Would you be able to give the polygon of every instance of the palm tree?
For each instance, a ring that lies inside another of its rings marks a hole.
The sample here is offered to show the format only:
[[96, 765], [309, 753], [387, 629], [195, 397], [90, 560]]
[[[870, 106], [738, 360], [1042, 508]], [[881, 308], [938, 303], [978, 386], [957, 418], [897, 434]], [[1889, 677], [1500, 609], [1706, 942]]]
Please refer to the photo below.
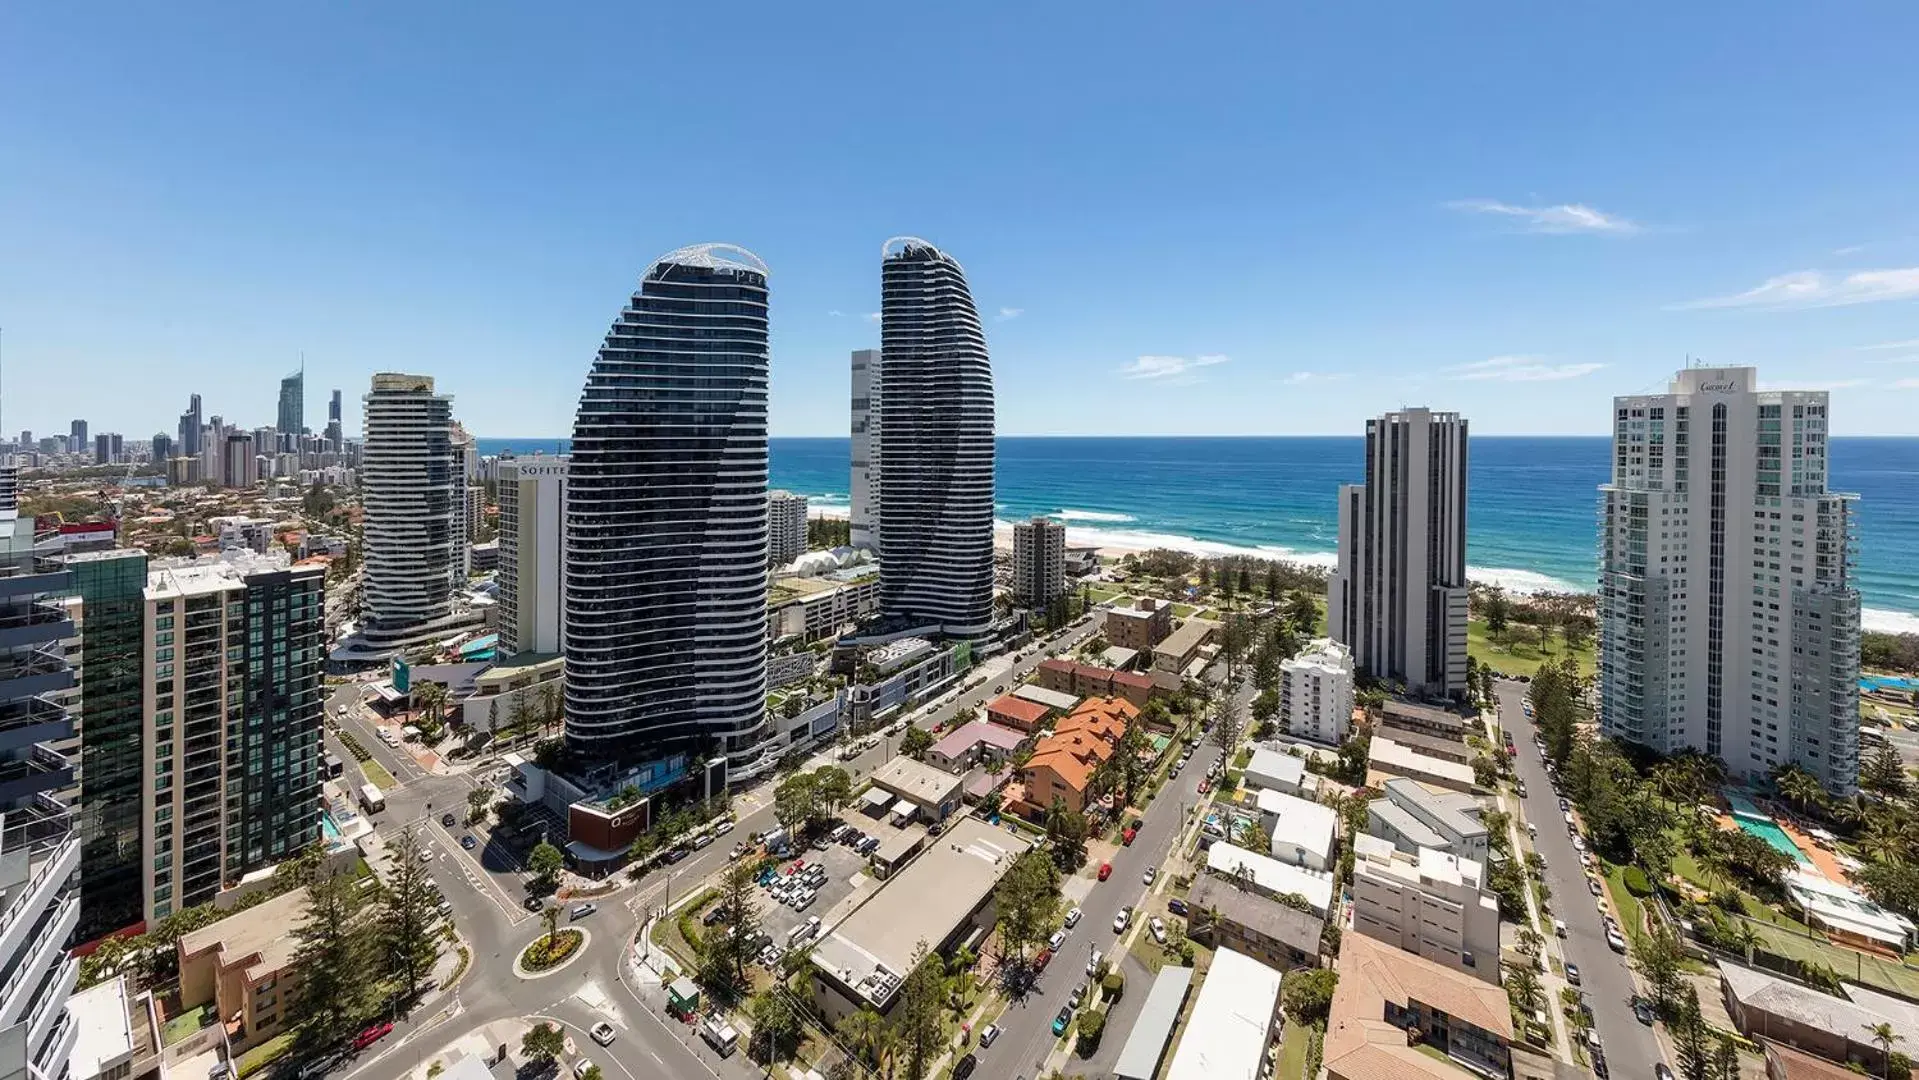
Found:
[[541, 917], [547, 931], [546, 946], [549, 950], [556, 944], [558, 926], [561, 909], [556, 905], [548, 905], [542, 910]]
[[1891, 1062], [1890, 1057], [1892, 1044], [1903, 1040], [1904, 1036], [1897, 1032], [1891, 1023], [1882, 1021], [1876, 1024], [1864, 1025], [1871, 1040], [1880, 1046], [1886, 1057], [1886, 1064], [1882, 1071], [1882, 1076], [1889, 1078]]
[[1860, 851], [1874, 861], [1889, 866], [1903, 865], [1908, 844], [1899, 823], [1889, 813], [1870, 816], [1858, 840]]
[[1660, 795], [1677, 807], [1688, 790], [1689, 780], [1686, 767], [1679, 760], [1669, 760], [1653, 767], [1650, 777], [1654, 788]]
[[1734, 921], [1730, 934], [1731, 939], [1739, 946], [1748, 967], [1753, 963], [1753, 952], [1759, 941], [1759, 935], [1747, 921], [1740, 919]]
[[860, 1055], [864, 1056], [873, 1067], [877, 1068], [881, 1065], [882, 1051], [888, 1026], [883, 1016], [870, 1007], [863, 1007], [858, 1011], [847, 1016], [839, 1025], [840, 1034]]

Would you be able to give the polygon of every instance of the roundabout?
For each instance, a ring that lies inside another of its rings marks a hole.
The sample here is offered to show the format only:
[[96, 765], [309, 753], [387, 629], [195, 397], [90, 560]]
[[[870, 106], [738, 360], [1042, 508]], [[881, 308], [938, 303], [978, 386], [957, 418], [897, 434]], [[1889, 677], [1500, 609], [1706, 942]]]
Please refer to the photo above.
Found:
[[572, 964], [583, 954], [590, 939], [590, 933], [581, 927], [566, 927], [550, 935], [543, 933], [521, 949], [514, 962], [514, 975], [524, 980], [538, 979], [557, 973]]

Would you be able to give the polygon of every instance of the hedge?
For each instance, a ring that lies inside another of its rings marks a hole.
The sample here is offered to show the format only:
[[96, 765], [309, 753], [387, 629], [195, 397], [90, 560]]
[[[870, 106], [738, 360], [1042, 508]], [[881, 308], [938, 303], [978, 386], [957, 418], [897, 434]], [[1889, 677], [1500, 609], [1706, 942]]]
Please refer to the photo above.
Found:
[[1622, 879], [1626, 888], [1633, 896], [1643, 898], [1652, 894], [1652, 887], [1643, 870], [1637, 866], [1629, 866], [1623, 869]]

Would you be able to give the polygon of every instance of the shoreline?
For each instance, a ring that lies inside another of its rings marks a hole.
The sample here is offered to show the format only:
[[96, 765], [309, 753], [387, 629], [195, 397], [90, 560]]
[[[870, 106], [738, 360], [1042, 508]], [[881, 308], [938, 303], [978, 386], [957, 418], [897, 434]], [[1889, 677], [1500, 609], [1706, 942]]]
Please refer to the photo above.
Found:
[[[1151, 534], [1153, 543], [1117, 542], [1100, 529], [1072, 524], [1074, 520], [1108, 521], [1120, 516], [1081, 512], [1066, 519], [1068, 546], [1094, 548], [1100, 557], [1117, 559], [1163, 546], [1203, 557], [1247, 555], [1305, 567], [1330, 570], [1337, 564], [1334, 552], [1302, 552], [1278, 546], [1246, 546], [1182, 536]], [[1501, 587], [1511, 594], [1521, 596], [1549, 593], [1593, 594], [1596, 590], [1575, 585], [1540, 572], [1521, 568], [1493, 568], [1468, 566], [1468, 581]], [[1863, 631], [1919, 635], [1919, 614], [1862, 607], [1861, 622]], [[850, 507], [844, 503], [809, 502], [809, 517], [844, 519], [850, 516]], [[996, 518], [994, 524], [995, 550], [1011, 551], [1014, 523]]]

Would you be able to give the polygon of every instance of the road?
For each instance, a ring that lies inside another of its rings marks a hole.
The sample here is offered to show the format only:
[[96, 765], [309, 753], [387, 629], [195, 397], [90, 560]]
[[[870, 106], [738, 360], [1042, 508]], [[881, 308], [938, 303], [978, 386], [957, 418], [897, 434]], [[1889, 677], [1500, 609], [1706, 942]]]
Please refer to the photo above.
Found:
[[1527, 785], [1528, 793], [1522, 802], [1526, 819], [1539, 827], [1535, 845], [1544, 863], [1544, 879], [1551, 891], [1552, 915], [1566, 922], [1569, 936], [1561, 943], [1565, 957], [1578, 967], [1612, 1077], [1650, 1077], [1655, 1063], [1663, 1059], [1652, 1029], [1637, 1022], [1630, 1006], [1636, 987], [1626, 957], [1613, 952], [1605, 940], [1604, 923], [1588, 886], [1578, 853], [1574, 849], [1542, 760], [1532, 742], [1536, 730], [1523, 709], [1527, 685], [1503, 679], [1495, 684], [1501, 725], [1515, 735], [1515, 775]]

